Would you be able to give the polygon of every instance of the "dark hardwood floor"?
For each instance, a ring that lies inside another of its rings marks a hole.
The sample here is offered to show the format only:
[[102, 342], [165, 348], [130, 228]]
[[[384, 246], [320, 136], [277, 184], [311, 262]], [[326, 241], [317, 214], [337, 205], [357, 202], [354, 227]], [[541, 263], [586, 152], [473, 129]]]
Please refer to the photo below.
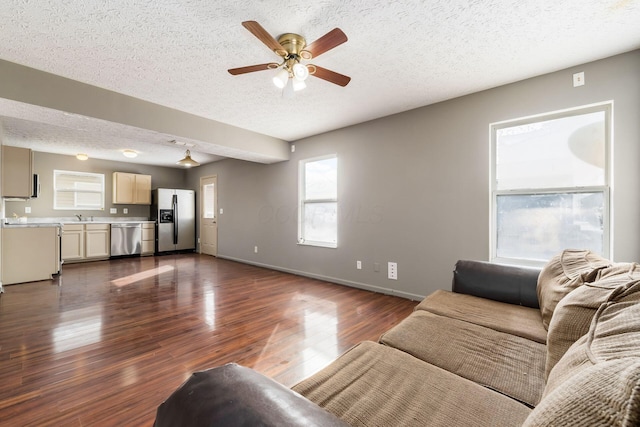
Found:
[[232, 362], [253, 368], [289, 387], [320, 369], [360, 340], [373, 340], [411, 312], [416, 302], [195, 254], [182, 254], [65, 265], [61, 276], [55, 280], [7, 286], [0, 298], [0, 425], [111, 426], [152, 426], [156, 407], [193, 372]]

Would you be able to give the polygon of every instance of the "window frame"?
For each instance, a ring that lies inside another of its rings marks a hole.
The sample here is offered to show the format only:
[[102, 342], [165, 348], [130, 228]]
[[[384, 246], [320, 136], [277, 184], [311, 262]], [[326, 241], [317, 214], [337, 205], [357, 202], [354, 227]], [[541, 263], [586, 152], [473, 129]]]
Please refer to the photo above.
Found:
[[[516, 119], [490, 123], [490, 258], [491, 262], [539, 267], [544, 265], [546, 261], [524, 258], [499, 257], [497, 253], [498, 233], [497, 201], [499, 196], [510, 195], [541, 195], [564, 194], [596, 193], [601, 192], [603, 196], [603, 251], [602, 256], [610, 259], [612, 255], [612, 230], [613, 226], [611, 213], [612, 199], [612, 161], [614, 104], [612, 100], [604, 102], [529, 116]], [[500, 129], [588, 114], [603, 111], [605, 115], [604, 144], [604, 181], [602, 185], [589, 186], [555, 187], [544, 188], [540, 187], [509, 189], [497, 189], [497, 134]]]
[[[339, 175], [338, 172], [339, 163], [337, 153], [304, 159], [299, 161], [298, 176], [298, 228], [297, 245], [303, 245], [330, 248], [337, 248], [338, 244], [339, 219], [338, 186]], [[305, 239], [304, 235], [305, 223], [305, 207], [309, 204], [319, 204], [321, 203], [334, 203], [336, 207], [336, 238], [335, 242], [318, 241]], [[309, 163], [326, 160], [328, 159], [336, 159], [336, 194], [335, 198], [329, 198], [307, 199], [305, 194], [306, 184], [306, 179], [305, 166]]]
[[[53, 210], [98, 210], [103, 211], [105, 207], [105, 175], [100, 173], [85, 172], [77, 171], [60, 170], [54, 169], [53, 172]], [[101, 188], [99, 191], [95, 190], [77, 190], [79, 191], [64, 189], [58, 189], [58, 177], [61, 175], [70, 175], [91, 177], [95, 178], [99, 178]], [[78, 192], [87, 193], [95, 193], [101, 195], [101, 204], [99, 207], [81, 206], [76, 205], [77, 195]], [[58, 206], [57, 199], [58, 192], [65, 192], [74, 193], [74, 207], [62, 207]]]

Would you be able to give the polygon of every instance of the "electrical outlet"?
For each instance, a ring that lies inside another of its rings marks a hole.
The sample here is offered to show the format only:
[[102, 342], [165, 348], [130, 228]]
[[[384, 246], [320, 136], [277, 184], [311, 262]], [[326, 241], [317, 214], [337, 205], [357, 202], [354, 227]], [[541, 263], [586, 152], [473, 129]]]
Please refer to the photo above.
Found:
[[388, 279], [395, 280], [397, 280], [397, 263], [395, 262], [388, 262]]
[[359, 260], [357, 260], [356, 263], [356, 268], [359, 270], [363, 269], [362, 268], [362, 262]]
[[254, 246], [254, 253], [258, 253], [258, 246]]
[[117, 214], [117, 208], [110, 208], [110, 214]]
[[291, 146], [291, 152], [294, 153], [295, 151], [295, 146], [293, 143]]
[[222, 216], [223, 212], [223, 208], [220, 208], [219, 211], [219, 212]]
[[123, 214], [128, 214], [128, 208], [123, 208]]
[[31, 213], [31, 207], [27, 206], [26, 208], [25, 206], [25, 213]]
[[584, 72], [581, 72], [573, 74], [573, 87], [583, 86], [585, 83], [585, 79]]

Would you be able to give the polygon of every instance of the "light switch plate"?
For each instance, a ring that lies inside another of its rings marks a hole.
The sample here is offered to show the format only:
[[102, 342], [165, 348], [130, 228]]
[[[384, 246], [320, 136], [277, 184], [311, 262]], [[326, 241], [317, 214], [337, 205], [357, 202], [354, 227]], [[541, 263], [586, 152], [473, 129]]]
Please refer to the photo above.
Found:
[[110, 214], [117, 214], [117, 208], [110, 208]]
[[27, 206], [26, 208], [25, 206], [25, 213], [31, 213], [31, 207]]

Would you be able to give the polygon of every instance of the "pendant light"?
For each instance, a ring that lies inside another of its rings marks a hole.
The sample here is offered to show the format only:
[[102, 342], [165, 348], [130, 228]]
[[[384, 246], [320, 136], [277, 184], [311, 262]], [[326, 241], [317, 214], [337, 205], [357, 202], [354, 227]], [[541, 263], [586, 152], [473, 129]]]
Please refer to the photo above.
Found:
[[188, 168], [191, 167], [195, 167], [201, 165], [197, 161], [193, 160], [190, 155], [190, 150], [186, 150], [185, 157], [177, 162], [175, 163], [178, 165], [183, 166]]

